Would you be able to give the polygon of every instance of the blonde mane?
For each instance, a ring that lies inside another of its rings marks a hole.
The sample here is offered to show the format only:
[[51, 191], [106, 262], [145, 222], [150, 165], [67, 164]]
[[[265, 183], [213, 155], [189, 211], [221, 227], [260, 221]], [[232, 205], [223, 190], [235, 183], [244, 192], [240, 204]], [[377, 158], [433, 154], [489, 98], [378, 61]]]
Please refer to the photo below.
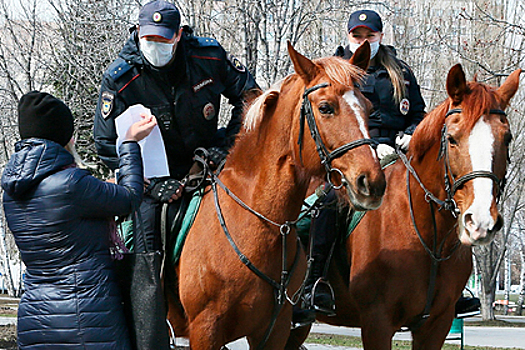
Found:
[[263, 116], [263, 106], [266, 99], [270, 94], [275, 93], [279, 93], [283, 80], [280, 80], [273, 85], [266, 91], [261, 95], [255, 99], [248, 109], [245, 115], [244, 122], [244, 127], [247, 133], [255, 129], [261, 120]]

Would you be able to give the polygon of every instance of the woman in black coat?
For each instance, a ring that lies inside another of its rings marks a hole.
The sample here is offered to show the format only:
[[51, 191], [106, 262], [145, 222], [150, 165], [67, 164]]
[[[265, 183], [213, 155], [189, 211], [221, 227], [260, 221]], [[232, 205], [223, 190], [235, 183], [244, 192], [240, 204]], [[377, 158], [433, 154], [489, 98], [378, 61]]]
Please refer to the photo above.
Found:
[[69, 144], [73, 133], [73, 117], [68, 107], [61, 101], [48, 94], [34, 91], [22, 96], [19, 106], [19, 129], [22, 140], [16, 144], [15, 151], [5, 168], [2, 178], [4, 193], [3, 203], [8, 225], [13, 234], [26, 268], [25, 291], [21, 299], [18, 312], [18, 344], [21, 349], [129, 349], [130, 345], [110, 250], [114, 216], [127, 215], [140, 204], [143, 191], [143, 169], [138, 141], [147, 136], [156, 124], [154, 117], [147, 117], [131, 126], [120, 149], [120, 185], [101, 181], [90, 175], [88, 171], [76, 168], [73, 156], [63, 147]]

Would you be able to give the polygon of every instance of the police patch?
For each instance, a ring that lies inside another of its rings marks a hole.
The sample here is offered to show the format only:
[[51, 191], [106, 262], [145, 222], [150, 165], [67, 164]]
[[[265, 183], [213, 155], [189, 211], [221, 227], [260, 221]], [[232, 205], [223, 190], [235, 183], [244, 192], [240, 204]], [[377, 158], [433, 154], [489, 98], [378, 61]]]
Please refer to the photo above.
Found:
[[113, 107], [114, 98], [114, 94], [111, 93], [107, 91], [103, 91], [101, 97], [101, 113], [105, 120], [106, 119], [107, 119], [111, 112]]
[[212, 120], [215, 115], [215, 110], [214, 105], [210, 102], [206, 104], [203, 109], [203, 114], [206, 120]]
[[246, 68], [244, 66], [236, 57], [230, 54], [228, 54], [227, 57], [228, 62], [238, 71], [240, 72], [244, 72]]
[[410, 109], [410, 103], [408, 99], [406, 98], [405, 98], [401, 100], [400, 105], [400, 111], [403, 115], [407, 115]]

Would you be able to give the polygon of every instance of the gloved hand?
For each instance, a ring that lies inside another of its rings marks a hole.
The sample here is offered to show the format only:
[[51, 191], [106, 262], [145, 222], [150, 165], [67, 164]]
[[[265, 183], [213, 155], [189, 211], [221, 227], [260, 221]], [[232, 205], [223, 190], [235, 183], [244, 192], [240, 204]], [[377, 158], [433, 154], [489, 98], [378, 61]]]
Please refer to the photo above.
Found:
[[215, 146], [214, 146], [207, 149], [208, 153], [208, 158], [209, 164], [212, 168], [212, 169], [217, 167], [226, 157], [228, 155], [228, 151], [221, 147]]
[[398, 145], [399, 145], [400, 149], [404, 151], [406, 151], [408, 150], [410, 141], [412, 137], [412, 135], [404, 134], [396, 136], [395, 144]]
[[381, 143], [379, 144], [378, 145], [376, 151], [379, 158], [380, 159], [382, 159], [388, 155], [391, 154], [395, 153], [395, 152], [394, 148], [386, 144]]
[[177, 180], [173, 179], [152, 179], [150, 183], [146, 189], [145, 194], [149, 195], [156, 200], [163, 203], [167, 203], [178, 199], [182, 195], [182, 191], [184, 187], [183, 183]]

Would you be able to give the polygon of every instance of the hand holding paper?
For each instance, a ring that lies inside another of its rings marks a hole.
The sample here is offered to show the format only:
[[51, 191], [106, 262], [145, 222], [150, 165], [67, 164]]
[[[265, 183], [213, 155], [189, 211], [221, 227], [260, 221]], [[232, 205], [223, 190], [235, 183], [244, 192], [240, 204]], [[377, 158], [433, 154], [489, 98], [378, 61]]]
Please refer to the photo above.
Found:
[[[138, 140], [141, 147], [142, 156], [144, 167], [144, 176], [147, 178], [170, 176], [164, 144], [160, 130], [156, 122], [148, 136], [142, 135], [134, 135], [142, 139]], [[139, 104], [128, 107], [128, 109], [115, 119], [115, 123], [117, 134], [117, 152], [120, 145], [127, 137], [128, 131], [135, 133], [140, 131], [134, 128], [147, 129], [152, 125], [147, 125], [155, 120], [150, 111], [150, 110]], [[140, 126], [140, 123], [136, 125], [130, 130], [133, 124], [140, 121], [146, 121], [144, 125]], [[141, 133], [145, 133], [145, 130], [140, 130]]]

